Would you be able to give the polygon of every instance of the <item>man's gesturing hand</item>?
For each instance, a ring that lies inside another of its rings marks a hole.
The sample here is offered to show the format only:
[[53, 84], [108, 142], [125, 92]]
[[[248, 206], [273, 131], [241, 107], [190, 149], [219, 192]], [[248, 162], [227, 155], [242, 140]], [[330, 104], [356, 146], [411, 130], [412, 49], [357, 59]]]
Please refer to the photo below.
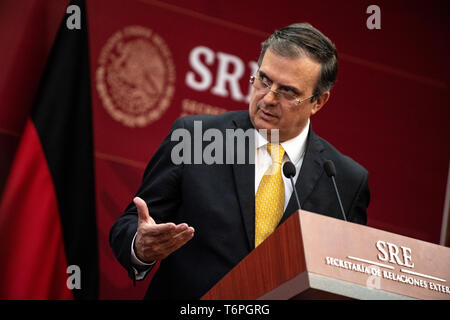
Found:
[[168, 223], [156, 224], [154, 220], [150, 217], [148, 208], [144, 200], [136, 196], [133, 201], [137, 208], [138, 216], [138, 224], [137, 233], [135, 241], [135, 252], [138, 258], [143, 261], [149, 263], [153, 261], [165, 259], [170, 254], [181, 247], [193, 237], [195, 230], [184, 223], [176, 225], [173, 223]]

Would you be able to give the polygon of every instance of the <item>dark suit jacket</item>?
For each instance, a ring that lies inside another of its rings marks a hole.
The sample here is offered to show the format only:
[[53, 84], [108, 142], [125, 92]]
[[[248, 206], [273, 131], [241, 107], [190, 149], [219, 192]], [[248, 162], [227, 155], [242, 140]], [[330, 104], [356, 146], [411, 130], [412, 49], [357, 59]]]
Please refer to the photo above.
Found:
[[[185, 222], [194, 227], [195, 235], [187, 244], [164, 259], [150, 284], [146, 297], [152, 299], [198, 299], [204, 294], [254, 248], [255, 211], [254, 196], [254, 164], [224, 164], [174, 165], [171, 159], [171, 149], [180, 142], [170, 140], [171, 132], [177, 128], [186, 128], [193, 136], [193, 120], [201, 120], [203, 132], [210, 128], [216, 128], [223, 132], [228, 128], [246, 130], [253, 127], [250, 121], [248, 111], [236, 111], [218, 115], [199, 115], [177, 119], [167, 137], [156, 152], [146, 168], [141, 186], [136, 194], [147, 202], [150, 214], [157, 223], [168, 222], [180, 223]], [[306, 152], [296, 186], [303, 209], [341, 219], [341, 214], [331, 181], [323, 171], [323, 162], [328, 159], [333, 160], [337, 171], [336, 179], [348, 221], [366, 224], [366, 209], [369, 202], [368, 173], [364, 168], [349, 158], [341, 154], [327, 142], [318, 136], [310, 129], [307, 142]], [[116, 256], [132, 277], [130, 255], [132, 239], [137, 229], [137, 213], [136, 208], [132, 202], [112, 228], [110, 234], [110, 242]], [[294, 195], [292, 196], [280, 224], [297, 209]]]

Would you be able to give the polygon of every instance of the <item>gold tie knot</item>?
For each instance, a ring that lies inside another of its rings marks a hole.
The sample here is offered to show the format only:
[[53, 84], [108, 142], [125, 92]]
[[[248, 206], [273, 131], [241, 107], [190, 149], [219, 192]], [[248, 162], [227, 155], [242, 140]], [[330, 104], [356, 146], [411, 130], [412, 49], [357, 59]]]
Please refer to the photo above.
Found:
[[267, 150], [272, 159], [273, 164], [277, 163], [280, 164], [281, 164], [285, 151], [283, 147], [279, 144], [274, 144], [268, 143], [267, 146]]

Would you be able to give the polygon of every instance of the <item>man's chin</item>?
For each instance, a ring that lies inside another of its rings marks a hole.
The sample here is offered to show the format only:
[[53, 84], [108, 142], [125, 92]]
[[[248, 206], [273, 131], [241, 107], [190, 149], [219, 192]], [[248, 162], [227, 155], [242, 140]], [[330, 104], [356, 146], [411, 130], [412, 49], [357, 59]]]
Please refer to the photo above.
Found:
[[254, 123], [255, 129], [259, 130], [264, 129], [268, 131], [270, 130], [279, 129], [274, 120], [270, 120], [262, 118], [257, 116], [256, 118], [255, 116]]
[[257, 118], [254, 122], [254, 126], [257, 131], [268, 140], [271, 141], [272, 139], [272, 130], [277, 130], [278, 132], [274, 134], [273, 139], [275, 139], [274, 143], [278, 143], [279, 139], [279, 128], [275, 125], [266, 121]]

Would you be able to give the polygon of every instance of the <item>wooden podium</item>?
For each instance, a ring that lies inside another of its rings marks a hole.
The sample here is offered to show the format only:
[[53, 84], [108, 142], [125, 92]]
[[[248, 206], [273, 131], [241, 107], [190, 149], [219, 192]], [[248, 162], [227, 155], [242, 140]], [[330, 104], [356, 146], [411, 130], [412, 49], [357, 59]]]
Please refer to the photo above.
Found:
[[268, 299], [444, 299], [450, 299], [450, 248], [437, 245], [395, 234], [305, 211], [297, 211], [288, 219], [268, 238], [245, 258], [217, 283], [202, 299], [207, 300], [216, 300], [233, 299], [239, 300]]

